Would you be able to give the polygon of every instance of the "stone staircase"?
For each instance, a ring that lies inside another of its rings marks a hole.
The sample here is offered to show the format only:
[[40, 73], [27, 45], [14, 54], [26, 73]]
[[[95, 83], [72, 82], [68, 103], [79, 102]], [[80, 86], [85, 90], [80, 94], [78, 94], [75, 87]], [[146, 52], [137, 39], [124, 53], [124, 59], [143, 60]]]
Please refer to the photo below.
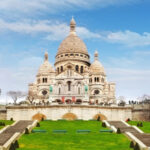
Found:
[[28, 127], [27, 126], [32, 124], [34, 122], [32, 121], [25, 121], [21, 120], [23, 121], [19, 121], [13, 126], [8, 127], [8, 128], [1, 133], [0, 134], [0, 146], [4, 145], [15, 133], [20, 132], [18, 133], [22, 133], [26, 130], [24, 129]]
[[150, 134], [141, 133], [133, 127], [132, 126], [128, 126], [124, 123], [121, 121], [108, 121], [108, 123], [112, 126], [114, 126], [117, 130], [117, 128], [121, 128], [120, 129], [122, 133], [129, 132], [131, 133], [144, 144], [148, 147], [150, 147]]

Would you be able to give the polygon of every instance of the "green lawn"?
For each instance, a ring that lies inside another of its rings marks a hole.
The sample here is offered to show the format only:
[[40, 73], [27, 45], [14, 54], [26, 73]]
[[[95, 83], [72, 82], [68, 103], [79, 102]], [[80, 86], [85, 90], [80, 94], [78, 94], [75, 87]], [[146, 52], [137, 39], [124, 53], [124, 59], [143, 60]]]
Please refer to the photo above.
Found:
[[[107, 133], [99, 133], [99, 129], [105, 129], [101, 127], [101, 123], [96, 121], [43, 121], [41, 122], [40, 123], [41, 127], [36, 129], [43, 129], [47, 130], [47, 133], [32, 133], [28, 135], [24, 135], [20, 138], [19, 142], [20, 146], [19, 150], [101, 150], [110, 150], [108, 149], [115, 150], [130, 150], [129, 145], [130, 141], [123, 134]], [[52, 130], [56, 130], [58, 129], [64, 129], [68, 131], [68, 133], [64, 134], [60, 133], [58, 134], [52, 133]], [[91, 133], [76, 133], [76, 129], [77, 131], [79, 129], [88, 129], [92, 131]]]
[[[0, 120], [0, 122], [4, 122], [6, 126], [7, 125], [11, 125], [14, 121], [6, 120]], [[0, 130], [1, 129], [5, 126], [0, 126]]]
[[[139, 127], [140, 129], [146, 133], [150, 133], [150, 122], [145, 122], [143, 121], [142, 120], [143, 126], [144, 127]], [[127, 122], [131, 125], [133, 125], [137, 126], [137, 123], [140, 122], [141, 122], [141, 121], [131, 121]]]

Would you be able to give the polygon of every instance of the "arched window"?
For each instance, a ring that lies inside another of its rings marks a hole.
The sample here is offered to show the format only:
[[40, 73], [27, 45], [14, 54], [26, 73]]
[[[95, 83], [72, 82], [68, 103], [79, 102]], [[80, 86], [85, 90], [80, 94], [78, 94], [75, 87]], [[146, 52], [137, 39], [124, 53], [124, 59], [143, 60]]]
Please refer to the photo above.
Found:
[[68, 81], [68, 91], [71, 91], [71, 81]]
[[97, 77], [97, 82], [99, 82], [99, 77]]
[[43, 78], [43, 83], [47, 83], [47, 78]]
[[63, 66], [61, 66], [61, 72], [63, 72]]
[[80, 71], [82, 74], [83, 72], [83, 66], [81, 66]]
[[78, 87], [78, 94], [80, 94], [80, 87]]
[[59, 68], [57, 68], [57, 72], [59, 73]]
[[61, 94], [61, 88], [59, 86], [59, 94]]
[[95, 82], [97, 81], [96, 77], [94, 78]]
[[75, 69], [78, 73], [79, 69], [79, 67], [80, 66], [76, 65]]

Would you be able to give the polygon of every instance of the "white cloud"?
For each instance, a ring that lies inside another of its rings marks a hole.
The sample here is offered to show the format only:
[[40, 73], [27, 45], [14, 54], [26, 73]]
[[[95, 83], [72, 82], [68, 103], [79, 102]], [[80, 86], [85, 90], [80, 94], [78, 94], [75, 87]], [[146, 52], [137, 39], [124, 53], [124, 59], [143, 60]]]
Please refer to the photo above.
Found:
[[[7, 22], [4, 20], [0, 19], [0, 32], [9, 31], [18, 32], [16, 33], [30, 34], [45, 33], [45, 39], [52, 40], [61, 40], [65, 38], [69, 32], [69, 27], [67, 24], [67, 23], [57, 21], [47, 20], [23, 20], [16, 22]], [[85, 27], [79, 26], [77, 26], [76, 31], [77, 29], [77, 33], [81, 38], [86, 39], [97, 39], [102, 40], [106, 42], [117, 44], [120, 44], [131, 47], [141, 46], [145, 46], [150, 45], [150, 33], [146, 32], [142, 33], [142, 34], [135, 32], [130, 31], [128, 30], [124, 31], [120, 31], [114, 32], [106, 31], [102, 33], [96, 33], [91, 31]]]
[[59, 1], [55, 0], [1, 0], [0, 3], [0, 11], [4, 13], [7, 12], [17, 12], [24, 13], [28, 14], [33, 15], [33, 13], [39, 13], [47, 11], [47, 12], [54, 13], [62, 11], [73, 10], [81, 8], [87, 9], [91, 8], [100, 7], [106, 7], [112, 5], [116, 5], [129, 4], [137, 2], [139, 2], [142, 0], [91, 0], [93, 1], [89, 0], [63, 0]]
[[[66, 23], [62, 23], [58, 21], [51, 21], [45, 20], [39, 21], [29, 20], [25, 20], [18, 22], [7, 22], [1, 19], [0, 20], [0, 31], [2, 32], [7, 31], [11, 31], [19, 33], [29, 34], [44, 33], [49, 34], [46, 37], [46, 39], [51, 40], [61, 40], [65, 37], [66, 37], [69, 32], [69, 27]], [[86, 28], [84, 27], [77, 27], [77, 34], [83, 38], [85, 39], [88, 38], [100, 38], [100, 35], [96, 33], [90, 31]]]
[[146, 32], [145, 32], [141, 34], [127, 30], [126, 31], [112, 32], [109, 33], [109, 35], [108, 33], [106, 37], [104, 37], [106, 41], [108, 41], [112, 43], [118, 43], [123, 44], [129, 46], [143, 46], [150, 45], [150, 33]]

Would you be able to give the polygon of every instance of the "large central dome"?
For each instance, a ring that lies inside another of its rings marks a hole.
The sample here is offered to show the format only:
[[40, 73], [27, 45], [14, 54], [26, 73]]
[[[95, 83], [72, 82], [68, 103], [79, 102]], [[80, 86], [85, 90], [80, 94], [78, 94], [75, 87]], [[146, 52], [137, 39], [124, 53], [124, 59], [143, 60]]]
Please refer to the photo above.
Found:
[[72, 19], [70, 23], [70, 32], [68, 36], [63, 40], [58, 49], [57, 55], [56, 56], [60, 55], [58, 54], [75, 53], [79, 53], [84, 54], [89, 56], [87, 50], [86, 46], [82, 40], [76, 35], [76, 30], [75, 32], [76, 25], [75, 21], [72, 17]]
[[65, 38], [60, 45], [58, 49], [57, 55], [65, 53], [82, 53], [88, 55], [87, 49], [85, 44], [84, 43], [78, 36], [74, 34], [71, 34]]

